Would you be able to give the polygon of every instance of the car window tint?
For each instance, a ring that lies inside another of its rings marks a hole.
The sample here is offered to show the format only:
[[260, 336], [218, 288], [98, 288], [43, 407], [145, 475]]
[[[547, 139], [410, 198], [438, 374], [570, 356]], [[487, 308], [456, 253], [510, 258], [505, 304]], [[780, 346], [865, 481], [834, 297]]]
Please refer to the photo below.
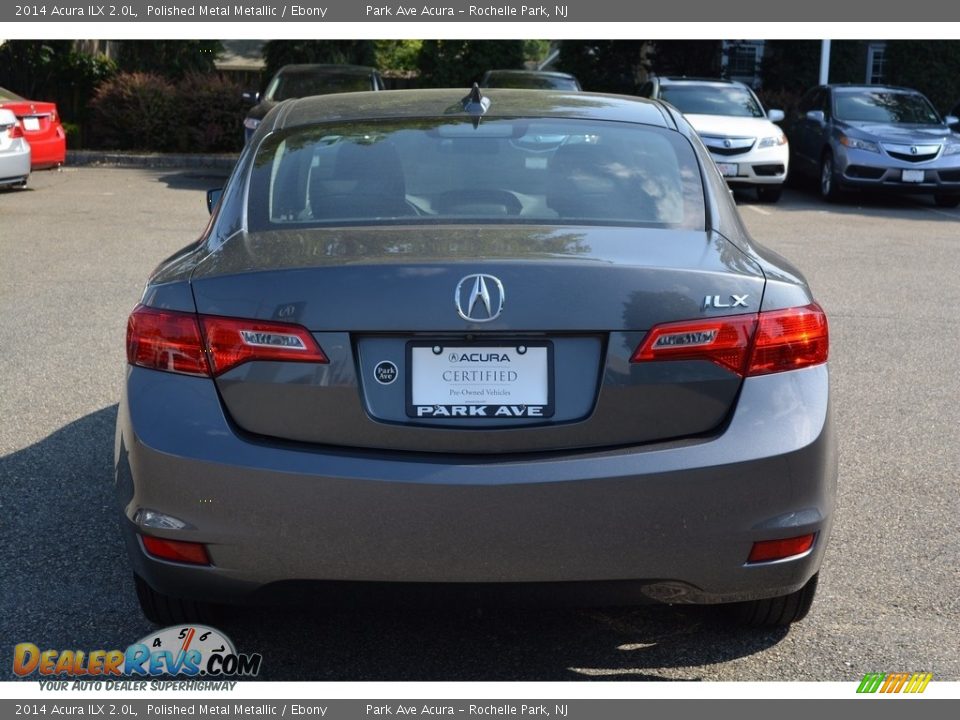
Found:
[[745, 88], [733, 86], [717, 86], [685, 84], [681, 85], [661, 85], [660, 97], [673, 105], [684, 114], [699, 114], [748, 117], [764, 117], [763, 111], [753, 94]]
[[699, 165], [689, 141], [673, 130], [624, 123], [557, 120], [484, 120], [476, 129], [471, 122], [443, 119], [296, 128], [269, 136], [257, 152], [249, 190], [248, 223], [251, 230], [344, 224], [495, 222], [644, 225], [703, 229], [706, 220]]
[[856, 122], [919, 124], [940, 124], [941, 120], [935, 110], [925, 98], [918, 94], [899, 92], [870, 91], [872, 92], [835, 92], [834, 106], [835, 116], [841, 120]]

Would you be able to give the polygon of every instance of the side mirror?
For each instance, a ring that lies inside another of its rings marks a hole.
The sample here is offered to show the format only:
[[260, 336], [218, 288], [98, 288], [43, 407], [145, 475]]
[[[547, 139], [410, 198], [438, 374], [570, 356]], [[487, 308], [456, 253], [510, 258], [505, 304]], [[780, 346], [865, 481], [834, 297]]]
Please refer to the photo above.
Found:
[[772, 109], [767, 111], [767, 119], [771, 122], [777, 123], [783, 121], [785, 118], [785, 114], [783, 110], [777, 109]]
[[260, 93], [256, 91], [244, 91], [241, 96], [243, 101], [250, 106], [254, 106], [259, 103]]
[[209, 214], [212, 214], [214, 209], [221, 198], [223, 194], [223, 188], [218, 188], [214, 189], [208, 189], [206, 192], [206, 202]]
[[821, 125], [825, 124], [825, 115], [823, 111], [819, 110], [812, 110], [807, 112], [805, 117], [809, 120], [817, 122]]
[[951, 115], [947, 115], [944, 119], [945, 124], [949, 126], [954, 126], [952, 125], [960, 124], [960, 120], [957, 116]]

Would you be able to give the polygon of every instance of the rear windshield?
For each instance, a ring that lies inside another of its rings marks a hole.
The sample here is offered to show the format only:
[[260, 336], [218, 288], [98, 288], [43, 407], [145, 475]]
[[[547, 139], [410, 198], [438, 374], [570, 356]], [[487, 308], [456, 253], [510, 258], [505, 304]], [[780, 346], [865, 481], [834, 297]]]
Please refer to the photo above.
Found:
[[764, 112], [752, 93], [744, 88], [733, 86], [699, 85], [685, 85], [663, 85], [660, 92], [661, 98], [670, 103], [684, 114], [700, 114], [759, 118], [764, 117]]
[[898, 92], [866, 91], [862, 92], [836, 92], [834, 112], [836, 119], [858, 122], [921, 124], [941, 124], [940, 117], [924, 96], [917, 94]]
[[267, 100], [279, 102], [288, 99], [302, 98], [310, 96], [346, 92], [369, 91], [372, 87], [370, 77], [365, 75], [325, 73], [319, 74], [312, 74], [305, 72], [283, 73], [274, 78], [265, 92], [265, 96]]
[[446, 118], [299, 127], [268, 136], [256, 153], [250, 186], [248, 225], [250, 230], [361, 224], [487, 223], [582, 224], [633, 225], [703, 229], [706, 221], [699, 165], [690, 143], [675, 131], [635, 124], [547, 119], [484, 119], [476, 128], [471, 121]]

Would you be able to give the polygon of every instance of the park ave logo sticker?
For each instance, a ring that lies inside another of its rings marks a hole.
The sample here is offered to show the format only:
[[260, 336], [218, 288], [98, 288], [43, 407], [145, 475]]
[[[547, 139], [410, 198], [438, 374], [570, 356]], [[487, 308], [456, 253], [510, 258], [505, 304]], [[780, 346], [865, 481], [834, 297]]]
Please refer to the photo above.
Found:
[[[43, 689], [57, 690], [70, 689], [69, 680], [83, 681], [84, 689], [117, 690], [146, 689], [147, 681], [138, 679], [175, 677], [191, 681], [177, 684], [179, 689], [231, 689], [237, 683], [223, 681], [230, 677], [252, 678], [259, 674], [262, 661], [260, 653], [238, 653], [232, 641], [221, 631], [205, 625], [170, 626], [146, 636], [123, 650], [43, 649], [31, 642], [18, 643], [14, 649], [13, 672], [22, 679], [37, 674]], [[170, 689], [165, 683], [151, 683], [151, 689]], [[216, 679], [211, 682], [197, 682], [201, 679]]]

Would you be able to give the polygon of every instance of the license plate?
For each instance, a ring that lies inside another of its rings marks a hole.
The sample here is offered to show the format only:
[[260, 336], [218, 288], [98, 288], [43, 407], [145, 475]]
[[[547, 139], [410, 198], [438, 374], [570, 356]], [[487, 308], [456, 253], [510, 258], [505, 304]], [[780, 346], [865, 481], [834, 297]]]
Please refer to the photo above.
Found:
[[717, 163], [717, 166], [722, 176], [727, 177], [733, 177], [737, 176], [738, 172], [738, 164], [732, 163]]
[[909, 183], [922, 183], [924, 180], [924, 170], [902, 170], [902, 182]]
[[547, 418], [553, 415], [552, 388], [552, 345], [548, 341], [529, 344], [517, 344], [470, 346], [412, 343], [408, 345], [407, 415], [417, 418], [481, 419], [486, 418]]
[[39, 118], [35, 117], [24, 117], [22, 122], [24, 130], [31, 131], [36, 131], [40, 129], [40, 122]]

